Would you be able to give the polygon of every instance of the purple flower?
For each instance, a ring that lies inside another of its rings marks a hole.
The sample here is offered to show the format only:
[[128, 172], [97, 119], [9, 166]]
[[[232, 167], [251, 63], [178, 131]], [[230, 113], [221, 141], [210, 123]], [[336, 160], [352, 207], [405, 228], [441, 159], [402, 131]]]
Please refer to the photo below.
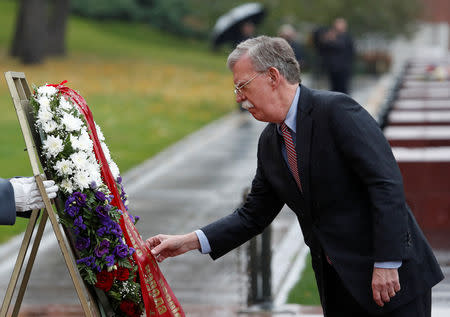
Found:
[[81, 250], [83, 250], [89, 247], [90, 243], [90, 239], [87, 237], [81, 237], [83, 236], [76, 238], [76, 244], [75, 242], [76, 249]]
[[136, 224], [140, 218], [139, 216], [134, 216], [130, 214], [129, 215], [129, 216], [134, 224]]
[[74, 217], [79, 213], [79, 208], [76, 204], [76, 198], [72, 196], [71, 196], [66, 200], [65, 205], [65, 211], [69, 216]]
[[107, 255], [105, 259], [107, 266], [113, 266], [115, 261], [114, 255], [109, 255], [108, 257]]
[[86, 205], [86, 195], [80, 192], [75, 192], [66, 200], [65, 205], [65, 211], [68, 215], [72, 217], [76, 217], [80, 211], [80, 207], [82, 207]]
[[73, 227], [73, 230], [75, 235], [79, 235], [80, 233], [80, 229], [77, 227]]
[[108, 233], [108, 228], [106, 227], [100, 227], [97, 231], [97, 235], [101, 237], [105, 234]]
[[117, 181], [120, 185], [122, 182], [122, 177], [120, 176], [118, 176]]
[[86, 203], [86, 194], [80, 193], [81, 192], [76, 192], [71, 195], [75, 198], [75, 199], [78, 205], [80, 206], [84, 206]]
[[89, 185], [91, 189], [96, 189], [98, 187], [95, 181], [92, 181], [90, 185]]
[[129, 247], [129, 255], [131, 256], [135, 251], [135, 249], [131, 247]]
[[86, 230], [86, 226], [83, 222], [83, 220], [82, 216], [78, 216], [78, 217], [74, 219], [74, 226], [84, 230], [85, 228]]
[[120, 225], [114, 222], [112, 222], [113, 224], [110, 231], [111, 233], [112, 234], [116, 236], [117, 238], [121, 238], [123, 234], [122, 229], [121, 231]]
[[96, 249], [95, 247], [95, 255], [100, 258], [105, 254], [108, 253], [109, 249], [110, 243], [108, 240], [104, 239]]
[[86, 194], [84, 194], [80, 192], [74, 192], [72, 195], [72, 196], [75, 200], [77, 206], [81, 206], [79, 207], [85, 206], [86, 202]]
[[115, 255], [121, 258], [123, 258], [127, 257], [129, 252], [128, 249], [127, 245], [124, 244], [120, 244], [115, 247], [114, 252]]
[[97, 191], [95, 192], [95, 196], [99, 201], [103, 201], [102, 202], [106, 200], [106, 196], [103, 192], [99, 191]]
[[95, 210], [100, 219], [103, 219], [108, 218], [109, 220], [109, 216], [107, 208], [104, 208], [107, 206], [105, 206], [99, 205], [101, 206], [97, 206]]
[[69, 216], [73, 217], [77, 216], [79, 212], [79, 208], [75, 206], [68, 206], [70, 207], [66, 207], [65, 211]]
[[95, 258], [93, 256], [89, 256], [84, 258], [83, 258], [76, 261], [77, 264], [81, 264], [84, 263], [85, 265], [90, 267], [95, 264]]
[[68, 206], [76, 203], [76, 201], [75, 197], [71, 196], [69, 196], [65, 203], [65, 207], [67, 207]]

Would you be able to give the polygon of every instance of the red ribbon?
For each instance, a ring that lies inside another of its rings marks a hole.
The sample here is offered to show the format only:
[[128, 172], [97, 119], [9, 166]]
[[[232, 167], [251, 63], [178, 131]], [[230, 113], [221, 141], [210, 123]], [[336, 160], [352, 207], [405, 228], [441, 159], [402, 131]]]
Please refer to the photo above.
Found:
[[141, 288], [147, 316], [176, 317], [184, 317], [185, 315], [178, 301], [159, 268], [155, 259], [147, 245], [138, 232], [130, 218], [120, 197], [115, 180], [111, 172], [100, 143], [92, 114], [84, 98], [75, 91], [64, 85], [67, 81], [65, 80], [59, 84], [46, 85], [57, 88], [61, 95], [70, 98], [78, 107], [83, 114], [86, 120], [94, 146], [94, 153], [101, 167], [101, 174], [104, 181], [113, 195], [112, 204], [123, 212], [120, 223], [126, 242], [129, 247], [133, 247], [136, 251], [133, 255], [134, 260], [138, 264]]

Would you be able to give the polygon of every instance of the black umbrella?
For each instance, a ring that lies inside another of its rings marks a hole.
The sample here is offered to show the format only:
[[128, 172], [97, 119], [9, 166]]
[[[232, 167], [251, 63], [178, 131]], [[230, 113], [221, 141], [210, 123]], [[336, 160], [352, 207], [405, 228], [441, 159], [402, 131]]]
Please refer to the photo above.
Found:
[[265, 9], [260, 3], [252, 2], [235, 7], [225, 14], [219, 17], [212, 31], [212, 37], [213, 45], [217, 46], [225, 42], [235, 42], [241, 36], [240, 32], [240, 28], [243, 23], [250, 22], [257, 24], [261, 22], [265, 15]]

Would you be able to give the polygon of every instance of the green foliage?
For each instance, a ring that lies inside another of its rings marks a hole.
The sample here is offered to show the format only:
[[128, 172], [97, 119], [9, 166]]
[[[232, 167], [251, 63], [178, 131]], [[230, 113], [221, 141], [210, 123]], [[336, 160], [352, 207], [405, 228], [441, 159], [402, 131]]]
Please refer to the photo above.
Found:
[[149, 11], [148, 17], [148, 21], [151, 25], [155, 26], [160, 29], [176, 34], [185, 35], [192, 35], [193, 32], [184, 22], [185, 17], [188, 16], [190, 9], [187, 2], [183, 0], [155, 0], [153, 7]]
[[320, 300], [316, 282], [313, 270], [311, 264], [311, 256], [312, 255], [308, 254], [305, 268], [301, 274], [300, 280], [297, 283], [291, 290], [288, 296], [287, 303], [292, 303], [304, 305], [312, 305], [316, 306], [320, 305]]
[[73, 12], [81, 16], [98, 19], [137, 21], [146, 22], [162, 30], [181, 35], [192, 35], [193, 33], [183, 22], [185, 18], [189, 13], [190, 7], [186, 1], [182, 0], [98, 0], [94, 1], [90, 0], [72, 0], [71, 4]]
[[77, 14], [82, 16], [95, 18], [102, 19], [119, 19], [136, 20], [139, 13], [139, 6], [136, 0], [94, 0], [96, 1], [88, 0], [71, 0], [71, 8], [73, 12]]

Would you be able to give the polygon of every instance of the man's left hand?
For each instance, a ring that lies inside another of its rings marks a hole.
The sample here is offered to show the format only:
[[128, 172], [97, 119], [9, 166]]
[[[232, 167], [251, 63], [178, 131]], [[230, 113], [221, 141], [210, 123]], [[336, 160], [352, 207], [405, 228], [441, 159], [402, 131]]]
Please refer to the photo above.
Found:
[[378, 268], [374, 267], [372, 279], [372, 286], [373, 298], [377, 305], [383, 307], [385, 303], [389, 302], [391, 298], [395, 296], [398, 291], [400, 291], [400, 285], [398, 273], [398, 269], [392, 269]]

